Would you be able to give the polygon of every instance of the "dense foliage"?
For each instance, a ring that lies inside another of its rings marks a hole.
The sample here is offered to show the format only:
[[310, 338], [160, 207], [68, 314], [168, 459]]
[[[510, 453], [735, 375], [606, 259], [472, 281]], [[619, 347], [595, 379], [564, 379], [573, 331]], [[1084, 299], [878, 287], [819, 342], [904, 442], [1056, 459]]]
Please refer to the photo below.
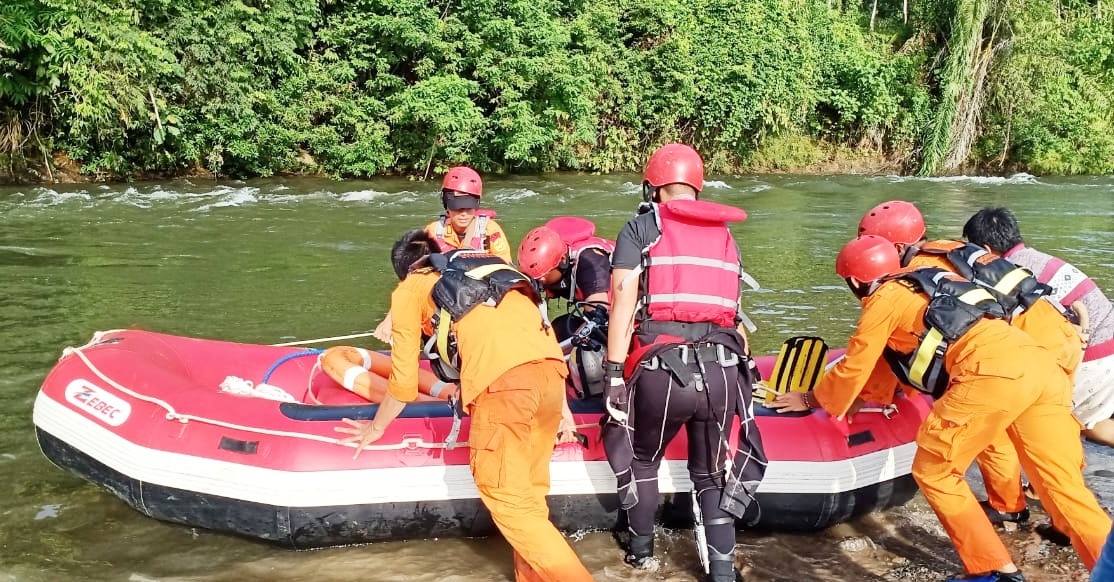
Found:
[[1114, 13], [1099, 0], [752, 0], [196, 0], [7, 0], [0, 4], [0, 157], [10, 175], [72, 159], [89, 175], [107, 177], [203, 172], [244, 177], [299, 170], [357, 177], [394, 171], [428, 175], [453, 163], [466, 162], [486, 171], [633, 170], [660, 143], [677, 139], [695, 144], [717, 170], [803, 170], [842, 157], [871, 157], [903, 170], [935, 173], [963, 170], [1114, 173]]

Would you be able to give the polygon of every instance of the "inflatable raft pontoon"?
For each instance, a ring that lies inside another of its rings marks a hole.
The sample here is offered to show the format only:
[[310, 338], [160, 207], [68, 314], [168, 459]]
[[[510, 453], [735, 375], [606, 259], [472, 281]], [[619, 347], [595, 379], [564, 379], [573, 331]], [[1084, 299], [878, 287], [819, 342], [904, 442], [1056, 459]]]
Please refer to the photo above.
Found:
[[[34, 404], [34, 423], [42, 452], [55, 464], [113, 493], [138, 511], [155, 519], [233, 533], [299, 549], [399, 539], [487, 535], [495, 530], [481, 503], [468, 468], [468, 420], [465, 416], [453, 445], [450, 436], [455, 422], [448, 404], [439, 400], [409, 404], [384, 437], [353, 460], [353, 448], [337, 444], [340, 418], [371, 419], [377, 408], [330, 380], [307, 350], [182, 337], [137, 330], [98, 332], [86, 346], [67, 349], [45, 380]], [[931, 403], [920, 396], [898, 400], [896, 415], [858, 413], [852, 426], [818, 411], [801, 415], [781, 415], [762, 409], [757, 420], [771, 464], [759, 489], [760, 528], [813, 532], [865, 512], [906, 502], [917, 490], [910, 474], [917, 430]], [[615, 482], [599, 442], [600, 401], [574, 399], [570, 404], [586, 444], [559, 445], [552, 458], [551, 519], [564, 531], [611, 528], [618, 518]], [[688, 506], [689, 488], [684, 431], [668, 447], [659, 480], [665, 503]], [[774, 357], [759, 357], [759, 368], [768, 378]], [[263, 380], [280, 390], [268, 395], [257, 390]], [[230, 383], [249, 390], [229, 391]]]

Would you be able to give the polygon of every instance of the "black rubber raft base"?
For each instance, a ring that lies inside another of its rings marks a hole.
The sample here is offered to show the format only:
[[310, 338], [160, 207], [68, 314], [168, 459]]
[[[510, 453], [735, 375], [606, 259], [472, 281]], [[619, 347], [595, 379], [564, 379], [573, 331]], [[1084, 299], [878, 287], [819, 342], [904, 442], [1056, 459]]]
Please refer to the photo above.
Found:
[[[284, 507], [239, 500], [143, 482], [112, 469], [78, 449], [37, 428], [39, 446], [48, 460], [107, 490], [144, 515], [164, 521], [236, 534], [293, 549], [307, 549], [384, 541], [444, 537], [482, 537], [497, 533], [489, 514], [478, 499], [318, 507]], [[911, 476], [906, 475], [891, 481], [837, 494], [759, 494], [758, 530], [814, 532], [866, 512], [906, 503], [917, 491]], [[620, 521], [616, 494], [549, 496], [550, 517], [565, 532], [614, 529]], [[692, 527], [690, 494], [663, 495], [659, 514], [664, 525], [675, 528]]]

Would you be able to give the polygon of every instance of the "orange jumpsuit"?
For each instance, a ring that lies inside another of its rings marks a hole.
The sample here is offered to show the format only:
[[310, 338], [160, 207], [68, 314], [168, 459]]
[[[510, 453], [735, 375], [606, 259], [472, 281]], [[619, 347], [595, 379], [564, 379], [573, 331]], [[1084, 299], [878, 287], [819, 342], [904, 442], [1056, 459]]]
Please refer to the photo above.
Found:
[[[1083, 347], [1082, 339], [1067, 319], [1049, 301], [1038, 301], [1029, 309], [1013, 318], [1012, 325], [1026, 332], [1036, 344], [1050, 351], [1056, 359], [1058, 364], [1069, 376], [1068, 390], [1072, 387], [1075, 370], [1082, 359]], [[976, 459], [987, 493], [989, 506], [999, 511], [1012, 513], [1022, 511], [1027, 505], [1022, 484], [1020, 459], [1008, 435], [1002, 431]], [[943, 256], [938, 254], [918, 253], [909, 260], [908, 268], [933, 267], [955, 272], [954, 266]]]
[[[514, 264], [511, 249], [506, 234], [498, 223], [492, 218], [488, 218], [484, 234], [486, 250], [504, 260], [509, 264]], [[455, 230], [452, 225], [446, 222], [443, 241], [454, 248], [466, 248], [469, 247], [462, 242], [461, 237]], [[431, 236], [435, 237], [441, 219], [428, 223], [424, 230]], [[473, 219], [478, 220], [478, 217]]]
[[[513, 290], [495, 307], [480, 304], [454, 325], [459, 348], [461, 401], [471, 417], [470, 437], [470, 464], [479, 494], [501, 533], [514, 549], [515, 575], [519, 582], [589, 581], [593, 579], [561, 533], [549, 520], [546, 499], [550, 486], [549, 465], [560, 420], [567, 367], [552, 331], [544, 326], [539, 308], [527, 297]], [[430, 293], [439, 276], [430, 270], [411, 273], [392, 293], [391, 308], [393, 343], [389, 394], [408, 403], [418, 397], [418, 375], [422, 333], [432, 334], [431, 318], [436, 310]]]
[[[968, 573], [981, 573], [999, 569], [1013, 561], [964, 479], [965, 470], [999, 433], [1006, 432], [1020, 454], [1021, 462], [1057, 528], [1067, 532], [1084, 564], [1092, 569], [1112, 524], [1082, 480], [1083, 452], [1078, 423], [1071, 413], [1071, 392], [1068, 378], [1048, 351], [1036, 345], [1027, 334], [1000, 320], [982, 319], [950, 347], [944, 358], [951, 381], [946, 392], [936, 403], [917, 434], [918, 450], [913, 462], [913, 476], [951, 538]], [[928, 298], [899, 281], [890, 281], [865, 298], [856, 331], [849, 340], [846, 356], [821, 379], [814, 392], [818, 402], [832, 415], [844, 415], [864, 387], [886, 345], [902, 353], [912, 353], [924, 328], [923, 318]]]

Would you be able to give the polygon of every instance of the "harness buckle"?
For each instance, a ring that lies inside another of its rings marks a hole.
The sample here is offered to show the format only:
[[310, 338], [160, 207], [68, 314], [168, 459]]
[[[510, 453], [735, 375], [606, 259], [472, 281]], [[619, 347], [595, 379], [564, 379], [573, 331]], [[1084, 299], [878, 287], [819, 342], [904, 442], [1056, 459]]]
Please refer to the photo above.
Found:
[[454, 450], [458, 445], [458, 438], [462, 422], [463, 410], [461, 396], [457, 393], [449, 398], [448, 403], [453, 415], [453, 421], [449, 432], [446, 436], [444, 446], [445, 450]]
[[723, 344], [715, 344], [716, 352], [716, 361], [724, 368], [734, 367], [738, 365], [740, 361], [740, 355], [727, 349]]

